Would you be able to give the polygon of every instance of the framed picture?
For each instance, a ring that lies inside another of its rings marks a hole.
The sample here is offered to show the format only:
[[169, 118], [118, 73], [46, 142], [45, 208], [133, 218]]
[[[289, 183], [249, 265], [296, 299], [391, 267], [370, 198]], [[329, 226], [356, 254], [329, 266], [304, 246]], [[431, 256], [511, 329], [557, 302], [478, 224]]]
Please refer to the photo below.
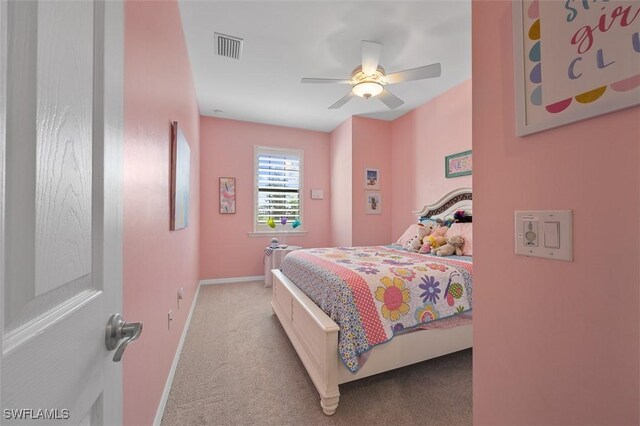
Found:
[[375, 168], [364, 168], [364, 184], [366, 189], [380, 189], [380, 177], [379, 170]]
[[603, 1], [596, 4], [590, 1], [557, 1], [517, 0], [512, 2], [513, 18], [516, 107], [516, 134], [522, 136], [640, 104], [640, 40], [638, 36], [638, 25], [630, 23], [638, 17], [640, 6], [636, 0]]
[[183, 133], [178, 126], [178, 122], [172, 122], [171, 141], [171, 164], [170, 227], [171, 230], [178, 230], [188, 227], [190, 185], [190, 147]]
[[381, 193], [377, 191], [365, 191], [366, 199], [365, 214], [382, 214], [382, 206]]
[[446, 178], [450, 178], [468, 175], [472, 175], [472, 151], [470, 150], [468, 151], [462, 152], [455, 154], [450, 155], [445, 157], [445, 174]]
[[236, 179], [229, 177], [220, 177], [219, 180], [220, 211], [221, 214], [236, 214]]

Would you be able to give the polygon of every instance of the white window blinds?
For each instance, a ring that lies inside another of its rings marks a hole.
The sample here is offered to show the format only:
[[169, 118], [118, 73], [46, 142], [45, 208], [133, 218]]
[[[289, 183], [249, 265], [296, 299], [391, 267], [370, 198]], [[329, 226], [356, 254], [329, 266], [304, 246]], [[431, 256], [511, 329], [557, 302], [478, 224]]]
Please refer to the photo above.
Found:
[[302, 152], [297, 150], [278, 149], [262, 147], [256, 147], [257, 210], [257, 222], [258, 228], [264, 228], [268, 219], [272, 218], [278, 223], [283, 216], [290, 222], [301, 218], [301, 198]]

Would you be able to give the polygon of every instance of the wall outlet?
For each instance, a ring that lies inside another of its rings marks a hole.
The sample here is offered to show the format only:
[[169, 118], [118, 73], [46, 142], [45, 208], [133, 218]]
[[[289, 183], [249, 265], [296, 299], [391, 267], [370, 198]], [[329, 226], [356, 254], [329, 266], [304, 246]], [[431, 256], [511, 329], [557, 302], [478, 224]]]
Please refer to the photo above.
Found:
[[180, 308], [180, 303], [184, 298], [184, 291], [183, 287], [181, 287], [178, 289], [177, 296], [177, 306], [179, 310]]
[[168, 315], [168, 330], [172, 329], [171, 328], [171, 324], [173, 319], [172, 310], [169, 310]]

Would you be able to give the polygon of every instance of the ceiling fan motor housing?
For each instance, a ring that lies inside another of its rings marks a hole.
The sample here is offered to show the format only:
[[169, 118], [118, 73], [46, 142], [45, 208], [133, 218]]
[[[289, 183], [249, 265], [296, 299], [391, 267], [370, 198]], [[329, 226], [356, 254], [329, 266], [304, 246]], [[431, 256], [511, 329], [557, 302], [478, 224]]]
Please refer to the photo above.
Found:
[[352, 92], [356, 95], [368, 99], [377, 96], [384, 90], [383, 85], [386, 84], [385, 77], [385, 70], [380, 66], [378, 66], [376, 72], [372, 75], [366, 75], [362, 70], [362, 65], [353, 70], [352, 75]]

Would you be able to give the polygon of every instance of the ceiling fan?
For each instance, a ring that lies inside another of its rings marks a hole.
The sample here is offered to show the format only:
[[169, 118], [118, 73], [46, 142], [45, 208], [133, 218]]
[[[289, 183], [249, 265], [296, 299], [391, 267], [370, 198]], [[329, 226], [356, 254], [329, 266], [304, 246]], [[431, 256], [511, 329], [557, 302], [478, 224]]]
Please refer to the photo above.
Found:
[[386, 74], [384, 68], [378, 65], [383, 46], [381, 43], [362, 40], [362, 65], [354, 69], [350, 79], [302, 78], [300, 83], [325, 84], [347, 84], [351, 86], [350, 92], [342, 98], [329, 107], [329, 109], [338, 109], [348, 102], [353, 96], [359, 96], [368, 99], [376, 96], [390, 109], [394, 109], [405, 103], [386, 89], [387, 85], [408, 81], [439, 77], [441, 73], [441, 64], [437, 63], [397, 72], [390, 74]]

